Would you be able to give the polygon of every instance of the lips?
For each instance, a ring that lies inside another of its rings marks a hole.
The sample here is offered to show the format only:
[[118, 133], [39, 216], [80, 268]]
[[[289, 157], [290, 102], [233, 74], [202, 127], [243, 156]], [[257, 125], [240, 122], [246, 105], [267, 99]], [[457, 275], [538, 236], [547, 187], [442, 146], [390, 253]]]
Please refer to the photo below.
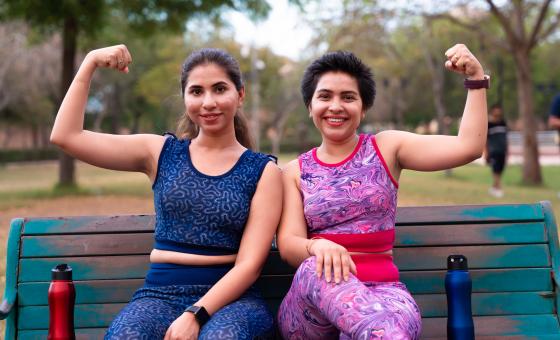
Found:
[[348, 119], [344, 117], [326, 117], [324, 118], [329, 126], [332, 126], [337, 127], [335, 126], [340, 126], [345, 123]]
[[199, 116], [202, 120], [206, 122], [210, 122], [214, 121], [218, 119], [218, 117], [222, 115], [221, 113], [207, 113], [205, 114], [200, 114]]

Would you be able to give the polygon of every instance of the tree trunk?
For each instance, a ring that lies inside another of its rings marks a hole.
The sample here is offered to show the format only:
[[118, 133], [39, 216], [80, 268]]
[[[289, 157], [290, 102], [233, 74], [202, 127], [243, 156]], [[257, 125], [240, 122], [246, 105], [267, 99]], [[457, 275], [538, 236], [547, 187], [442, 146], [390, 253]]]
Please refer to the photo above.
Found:
[[[77, 41], [78, 29], [76, 19], [70, 16], [64, 20], [63, 35], [62, 75], [61, 80], [60, 99], [59, 99], [62, 104], [62, 100], [72, 81], [75, 71], [75, 67], [74, 63], [77, 45]], [[75, 186], [75, 165], [74, 158], [61, 151], [59, 154], [59, 186]]]
[[533, 112], [534, 108], [533, 95], [533, 84], [529, 54], [527, 50], [521, 46], [516, 48], [514, 55], [514, 59], [516, 64], [518, 103], [520, 116], [523, 124], [522, 128], [523, 144], [523, 171], [522, 179], [525, 184], [537, 185], [542, 183], [542, 179], [539, 161], [539, 153], [536, 132], [536, 124]]

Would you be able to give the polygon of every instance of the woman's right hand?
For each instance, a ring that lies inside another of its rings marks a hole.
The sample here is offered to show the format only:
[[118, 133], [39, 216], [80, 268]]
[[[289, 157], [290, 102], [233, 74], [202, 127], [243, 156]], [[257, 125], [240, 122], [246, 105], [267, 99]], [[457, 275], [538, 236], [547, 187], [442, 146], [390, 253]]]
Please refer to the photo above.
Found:
[[86, 57], [86, 61], [93, 63], [97, 67], [104, 67], [114, 69], [124, 73], [129, 73], [128, 65], [132, 63], [132, 58], [127, 48], [124, 44], [120, 44], [122, 45], [117, 45], [94, 50], [89, 52]]
[[319, 279], [323, 273], [327, 282], [331, 282], [332, 273], [334, 273], [334, 279], [335, 283], [339, 283], [342, 276], [346, 282], [348, 281], [349, 273], [356, 275], [356, 266], [346, 248], [332, 241], [324, 239], [310, 239], [307, 247], [308, 251], [311, 255], [316, 257], [316, 272]]

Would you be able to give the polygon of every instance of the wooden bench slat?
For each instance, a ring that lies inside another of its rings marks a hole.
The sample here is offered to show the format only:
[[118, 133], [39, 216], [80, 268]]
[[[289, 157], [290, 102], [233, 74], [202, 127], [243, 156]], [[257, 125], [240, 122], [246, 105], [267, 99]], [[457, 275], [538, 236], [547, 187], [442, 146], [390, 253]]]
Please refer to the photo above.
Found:
[[447, 257], [451, 254], [462, 254], [467, 257], [469, 268], [473, 269], [486, 268], [509, 268], [532, 267], [550, 267], [550, 258], [547, 244], [531, 244], [529, 245], [507, 245], [485, 246], [462, 246], [450, 247], [394, 248], [394, 262], [401, 271], [412, 270], [431, 270], [446, 269]]
[[[552, 292], [510, 292], [508, 293], [473, 293], [471, 298], [473, 316], [508, 315], [537, 314], [552, 314], [554, 311], [554, 299], [544, 297], [540, 294], [548, 294]], [[443, 317], [447, 316], [447, 303], [445, 294], [417, 294], [413, 296], [420, 308], [423, 317]]]
[[[103, 339], [107, 329], [106, 326], [102, 328], [81, 328], [75, 329], [76, 340], [96, 340]], [[43, 340], [47, 338], [48, 333], [48, 329], [43, 329], [39, 330], [23, 330], [19, 332], [18, 340]]]
[[407, 226], [400, 226], [396, 228], [396, 236], [395, 247], [410, 246], [475, 245], [494, 244], [512, 244], [547, 243], [546, 229], [543, 222], [533, 222], [531, 223], [473, 224], [449, 225]]
[[24, 223], [22, 235], [62, 234], [83, 233], [100, 233], [123, 232], [140, 232], [142, 231], [149, 232], [154, 230], [155, 217], [152, 213], [147, 215], [131, 215], [109, 216], [83, 216], [61, 217], [26, 218]]
[[507, 204], [505, 205], [472, 205], [450, 206], [431, 206], [427, 209], [426, 207], [399, 207], [397, 211], [396, 225], [412, 224], [410, 225], [434, 224], [452, 223], [467, 224], [473, 222], [489, 223], [494, 222], [517, 221], [540, 221], [544, 220], [544, 215], [541, 206], [537, 204]]
[[[112, 321], [117, 314], [126, 304], [84, 304], [80, 305], [75, 305], [74, 318], [74, 324], [76, 328], [90, 328], [107, 327]], [[18, 308], [18, 329], [48, 329], [49, 315], [48, 306], [29, 306]]]
[[[470, 271], [473, 282], [473, 293], [537, 291], [551, 291], [550, 269], [544, 268], [534, 269], [510, 269], [476, 270]], [[128, 302], [135, 290], [144, 284], [144, 279], [131, 279], [127, 280], [75, 281], [76, 293], [76, 303], [80, 304], [95, 303], [115, 303]], [[446, 271], [415, 271], [401, 273], [401, 279], [413, 294], [445, 294], [444, 281]], [[283, 298], [291, 285], [292, 275], [263, 275], [256, 283], [264, 298]], [[40, 305], [46, 305], [49, 282], [30, 282], [18, 284], [19, 306]], [[525, 280], [528, 276], [532, 280]]]
[[[546, 231], [543, 222], [534, 223], [518, 223], [467, 225], [455, 225], [403, 226], [397, 228], [395, 247], [413, 246], [421, 246], [508, 244], [547, 243]], [[21, 257], [50, 257], [73, 256], [133, 254], [146, 254], [150, 252], [153, 246], [153, 233], [149, 232], [139, 233], [102, 233], [90, 235], [86, 238], [79, 234], [57, 235], [50, 234], [44, 235], [22, 236]]]
[[[484, 336], [499, 335], [528, 335], [551, 334], [560, 334], [560, 326], [556, 315], [552, 314], [548, 315], [523, 315], [501, 316], [485, 316], [473, 317], [475, 326], [475, 330], [478, 340], [478, 335]], [[422, 321], [422, 339], [433, 337], [445, 337], [447, 333], [446, 326], [447, 323], [446, 318], [424, 318]]]
[[[414, 270], [440, 270], [445, 269], [447, 255], [452, 254], [464, 254], [469, 260], [469, 265], [471, 269], [484, 268], [505, 268], [546, 267], [550, 266], [548, 250], [547, 245], [500, 245], [488, 247], [479, 246], [449, 247], [395, 248], [395, 262], [401, 271]], [[143, 278], [149, 266], [147, 255], [127, 255], [125, 256], [71, 257], [49, 258], [25, 258], [20, 260], [20, 271], [19, 282], [50, 281], [50, 269], [60, 263], [67, 263], [72, 266], [75, 280]], [[262, 274], [292, 274], [294, 270], [280, 259], [278, 252], [271, 252]]]
[[82, 235], [58, 235], [26, 236], [22, 237], [21, 258], [34, 257], [51, 257], [74, 256], [88, 256], [146, 254], [150, 252], [154, 245], [153, 233], [136, 233], [132, 234], [104, 234], [88, 235], [86, 238]]
[[[474, 270], [469, 270], [472, 280], [472, 292], [504, 292], [527, 291], [548, 291], [552, 290], [552, 282], [550, 279], [551, 268], [525, 268], [521, 269], [496, 269]], [[406, 271], [400, 273], [400, 280], [406, 284], [408, 289], [414, 294], [445, 293], [445, 280], [446, 270], [438, 271]]]

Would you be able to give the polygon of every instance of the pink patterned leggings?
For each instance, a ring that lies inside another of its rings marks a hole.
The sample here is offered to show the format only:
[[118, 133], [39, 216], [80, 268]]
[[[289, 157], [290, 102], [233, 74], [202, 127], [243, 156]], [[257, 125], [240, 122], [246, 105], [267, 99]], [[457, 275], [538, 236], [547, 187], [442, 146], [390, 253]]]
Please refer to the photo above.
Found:
[[361, 282], [352, 274], [347, 282], [335, 283], [327, 283], [323, 277], [317, 278], [315, 271], [315, 257], [310, 257], [301, 264], [294, 277], [291, 288], [281, 304], [278, 315], [279, 329], [284, 339], [300, 339], [304, 340], [327, 339], [419, 339], [421, 330], [421, 318], [419, 308], [402, 282], [383, 282], [375, 283]]

